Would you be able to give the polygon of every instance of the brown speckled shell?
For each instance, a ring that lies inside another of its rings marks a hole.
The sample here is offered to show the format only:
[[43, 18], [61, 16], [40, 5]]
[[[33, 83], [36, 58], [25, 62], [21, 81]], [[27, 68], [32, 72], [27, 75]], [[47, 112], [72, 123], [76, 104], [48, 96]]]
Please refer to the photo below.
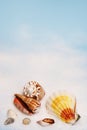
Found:
[[33, 113], [39, 112], [38, 111], [41, 105], [40, 102], [30, 97], [27, 97], [23, 95], [19, 94], [15, 94], [16, 98], [17, 98], [18, 102], [14, 99], [14, 103], [17, 108], [24, 113], [28, 114]]
[[38, 82], [34, 81], [29, 81], [31, 82], [26, 83], [23, 89], [23, 95], [24, 95], [28, 97], [32, 97], [38, 100], [39, 101], [44, 97], [45, 93], [44, 89], [42, 87]]

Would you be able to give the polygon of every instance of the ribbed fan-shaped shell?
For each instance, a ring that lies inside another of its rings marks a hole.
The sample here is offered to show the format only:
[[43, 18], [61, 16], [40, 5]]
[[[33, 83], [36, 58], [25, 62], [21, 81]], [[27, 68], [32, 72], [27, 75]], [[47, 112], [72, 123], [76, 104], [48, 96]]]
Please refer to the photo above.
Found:
[[74, 122], [78, 119], [78, 115], [76, 113], [76, 98], [72, 95], [64, 91], [62, 92], [55, 93], [51, 96], [50, 96], [46, 104], [47, 110], [48, 110], [56, 115], [58, 118], [67, 123], [72, 123], [70, 124], [76, 123]]

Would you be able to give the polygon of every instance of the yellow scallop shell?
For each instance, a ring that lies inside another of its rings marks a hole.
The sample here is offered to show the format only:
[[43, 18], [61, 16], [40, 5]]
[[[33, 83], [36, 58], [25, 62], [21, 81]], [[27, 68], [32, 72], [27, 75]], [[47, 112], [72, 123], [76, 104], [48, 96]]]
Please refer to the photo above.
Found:
[[47, 110], [48, 110], [53, 113], [60, 119], [64, 122], [74, 124], [80, 117], [76, 112], [76, 100], [75, 96], [71, 95], [71, 94], [64, 91], [62, 92], [54, 93], [52, 96], [51, 95], [47, 101], [46, 106]]

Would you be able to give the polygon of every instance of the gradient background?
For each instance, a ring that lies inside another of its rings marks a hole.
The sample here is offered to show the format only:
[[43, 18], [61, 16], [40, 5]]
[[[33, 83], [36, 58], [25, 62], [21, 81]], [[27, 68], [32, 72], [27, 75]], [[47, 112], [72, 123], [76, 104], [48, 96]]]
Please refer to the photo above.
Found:
[[[48, 116], [56, 119], [56, 124], [45, 128], [49, 130], [53, 129], [57, 129], [62, 130], [62, 129], [71, 130], [87, 130], [87, 70], [87, 1], [85, 0], [25, 0], [4, 0], [2, 1], [0, 0], [0, 87], [0, 130], [18, 130], [18, 129], [22, 130], [27, 129], [25, 130], [32, 129], [30, 130], [39, 129], [45, 129], [37, 124], [36, 125], [36, 121], [43, 118]], [[81, 118], [77, 124], [73, 126], [70, 126], [61, 122], [53, 116], [48, 114], [45, 108], [45, 104], [47, 97], [57, 90], [66, 90], [72, 92], [76, 96], [77, 100], [77, 110], [80, 114]], [[33, 80], [38, 81], [42, 85], [46, 92], [45, 96], [41, 103], [42, 103], [42, 107], [40, 113], [30, 117], [32, 123], [28, 126], [22, 126], [22, 119], [26, 116], [21, 113], [14, 107], [13, 103], [14, 93], [21, 93], [26, 82]], [[13, 124], [8, 126], [4, 126], [3, 123], [6, 118], [6, 113], [9, 108], [13, 109], [17, 112], [18, 116], [17, 121]]]

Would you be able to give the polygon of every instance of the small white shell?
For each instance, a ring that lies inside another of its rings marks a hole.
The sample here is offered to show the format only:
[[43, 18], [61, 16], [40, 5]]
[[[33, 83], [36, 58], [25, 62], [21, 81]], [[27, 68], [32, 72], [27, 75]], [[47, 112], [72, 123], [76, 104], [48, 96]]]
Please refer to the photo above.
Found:
[[7, 117], [10, 118], [16, 119], [17, 115], [12, 109], [9, 109], [7, 113]]
[[47, 126], [51, 125], [55, 123], [54, 119], [49, 118], [45, 118], [36, 122], [38, 123], [38, 124], [45, 127], [46, 126]]

